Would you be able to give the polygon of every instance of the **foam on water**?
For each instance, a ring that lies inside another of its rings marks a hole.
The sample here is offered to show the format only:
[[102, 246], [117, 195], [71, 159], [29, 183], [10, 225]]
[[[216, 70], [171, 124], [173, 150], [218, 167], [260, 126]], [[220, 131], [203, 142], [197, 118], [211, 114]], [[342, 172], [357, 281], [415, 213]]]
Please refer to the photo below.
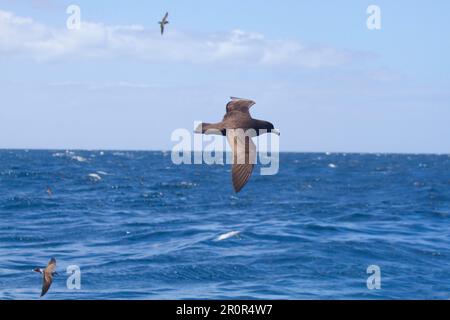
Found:
[[232, 231], [227, 233], [226, 233], [219, 236], [217, 239], [219, 241], [225, 240], [239, 235], [241, 233], [238, 231]]
[[88, 173], [88, 177], [93, 181], [98, 181], [102, 180], [101, 176], [98, 174], [94, 173], [90, 173], [89, 175]]

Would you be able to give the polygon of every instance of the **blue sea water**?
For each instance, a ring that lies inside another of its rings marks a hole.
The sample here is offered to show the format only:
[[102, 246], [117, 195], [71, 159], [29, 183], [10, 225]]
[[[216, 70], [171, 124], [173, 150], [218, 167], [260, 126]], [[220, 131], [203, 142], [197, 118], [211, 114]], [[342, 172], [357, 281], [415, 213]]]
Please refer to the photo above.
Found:
[[[450, 299], [450, 155], [322, 154], [282, 153], [280, 157], [280, 173], [274, 176], [254, 175], [242, 193], [237, 195], [232, 192], [229, 166], [189, 165], [173, 165], [169, 152], [55, 151], [2, 150], [0, 154], [0, 299], [39, 299], [41, 276], [31, 271], [35, 266], [45, 266], [51, 256], [57, 257], [58, 273], [45, 299], [381, 299]], [[66, 268], [75, 264], [81, 269], [81, 290], [68, 290]], [[381, 290], [369, 290], [366, 283], [370, 264], [379, 266], [381, 273]], [[217, 237], [232, 231], [240, 232], [235, 236], [219, 241]], [[47, 194], [47, 186], [52, 189], [53, 195]]]

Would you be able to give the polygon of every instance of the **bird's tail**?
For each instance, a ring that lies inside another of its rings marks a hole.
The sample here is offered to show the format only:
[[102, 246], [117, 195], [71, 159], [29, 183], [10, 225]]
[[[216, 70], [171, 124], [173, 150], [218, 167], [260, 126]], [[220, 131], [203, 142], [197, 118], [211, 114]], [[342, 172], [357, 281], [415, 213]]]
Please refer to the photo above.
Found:
[[212, 124], [206, 123], [200, 123], [194, 131], [196, 133], [201, 134], [205, 133], [207, 127], [211, 125]]

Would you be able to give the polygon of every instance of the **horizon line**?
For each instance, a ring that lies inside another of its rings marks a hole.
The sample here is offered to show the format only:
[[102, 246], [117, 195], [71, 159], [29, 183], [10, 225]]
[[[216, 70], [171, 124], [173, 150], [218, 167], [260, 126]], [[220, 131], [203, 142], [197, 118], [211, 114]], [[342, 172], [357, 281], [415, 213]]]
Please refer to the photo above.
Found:
[[[357, 151], [299, 151], [286, 150], [282, 151], [279, 151], [280, 154], [285, 153], [310, 154], [344, 154], [375, 155], [379, 154], [386, 155], [425, 155], [450, 156], [450, 152], [406, 152], [385, 152], [367, 151], [363, 152]], [[0, 152], [5, 151], [65, 151], [74, 151], [91, 152], [95, 151], [112, 152], [172, 152], [171, 150], [159, 149], [114, 149], [88, 148], [6, 148], [0, 147]], [[190, 150], [190, 152], [204, 152], [204, 150]], [[226, 152], [232, 152], [229, 150], [222, 150]], [[261, 152], [269, 152], [265, 150]]]

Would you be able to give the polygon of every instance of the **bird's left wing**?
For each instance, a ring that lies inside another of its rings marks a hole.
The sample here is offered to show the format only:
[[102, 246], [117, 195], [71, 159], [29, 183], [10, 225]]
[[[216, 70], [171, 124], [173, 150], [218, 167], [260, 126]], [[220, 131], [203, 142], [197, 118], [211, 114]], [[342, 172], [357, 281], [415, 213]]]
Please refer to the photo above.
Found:
[[164, 22], [168, 17], [169, 13], [167, 11], [163, 19]]
[[245, 135], [244, 130], [238, 129], [229, 129], [227, 132], [227, 138], [232, 150], [233, 163], [232, 172], [232, 180], [234, 189], [236, 193], [240, 192], [249, 180], [256, 162], [256, 147], [251, 138], [251, 137]]

